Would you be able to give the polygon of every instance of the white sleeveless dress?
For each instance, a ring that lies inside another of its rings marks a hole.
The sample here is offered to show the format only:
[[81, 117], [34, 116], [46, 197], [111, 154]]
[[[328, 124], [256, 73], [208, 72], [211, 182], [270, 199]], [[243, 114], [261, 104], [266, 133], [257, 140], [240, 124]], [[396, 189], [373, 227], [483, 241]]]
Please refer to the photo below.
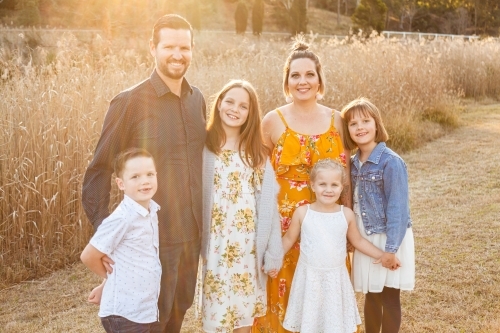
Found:
[[357, 331], [357, 325], [361, 323], [354, 293], [345, 263], [346, 253], [346, 244], [347, 222], [343, 212], [343, 205], [338, 213], [323, 213], [312, 210], [309, 206], [301, 226], [301, 238], [300, 255], [292, 283], [289, 301], [283, 326], [287, 330], [304, 333], [352, 333]]

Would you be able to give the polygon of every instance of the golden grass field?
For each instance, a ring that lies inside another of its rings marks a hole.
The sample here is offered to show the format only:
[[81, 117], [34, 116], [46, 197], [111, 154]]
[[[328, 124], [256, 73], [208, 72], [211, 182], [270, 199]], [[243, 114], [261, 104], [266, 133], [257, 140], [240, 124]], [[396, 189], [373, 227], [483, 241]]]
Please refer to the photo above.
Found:
[[[91, 36], [66, 34], [59, 36], [33, 31], [28, 33], [2, 34], [0, 38], [0, 185], [0, 290], [8, 287], [7, 292], [28, 287], [23, 281], [41, 277], [74, 263], [91, 235], [92, 229], [85, 217], [80, 203], [81, 183], [87, 165], [92, 156], [109, 102], [118, 92], [148, 77], [154, 67], [147, 50], [147, 39], [108, 40], [97, 35]], [[410, 151], [442, 136], [459, 126], [459, 114], [464, 111], [463, 98], [500, 98], [500, 42], [485, 40], [470, 43], [457, 40], [405, 41], [375, 37], [365, 40], [353, 36], [349, 39], [320, 39], [312, 35], [306, 37], [322, 59], [327, 82], [324, 104], [339, 109], [349, 101], [360, 96], [369, 97], [382, 111], [391, 139], [389, 144], [399, 152]], [[279, 37], [253, 38], [202, 32], [197, 34], [194, 60], [188, 75], [189, 81], [200, 88], [207, 99], [231, 78], [247, 79], [256, 86], [264, 113], [281, 105], [285, 101], [281, 91], [282, 69], [290, 43], [289, 38]], [[433, 251], [437, 245], [444, 245], [450, 234], [457, 245], [470, 244], [477, 260], [489, 253], [482, 245], [470, 240], [456, 238], [465, 229], [452, 227], [446, 234], [439, 231], [449, 211], [443, 208], [424, 242], [430, 243], [420, 250], [433, 254], [422, 265], [461, 263], [463, 256], [456, 257], [453, 247], [446, 247], [440, 252]], [[446, 173], [422, 191], [425, 199], [431, 189], [441, 191], [436, 199], [444, 208], [452, 204], [453, 211], [462, 211], [472, 199], [471, 193], [486, 186], [490, 194], [498, 189], [498, 173], [491, 171], [482, 183], [462, 189], [445, 190], [450, 179]], [[469, 165], [473, 171], [485, 167], [496, 152], [481, 154], [474, 145], [469, 144], [470, 135], [461, 139], [474, 155], [466, 157], [437, 146], [425, 165], [429, 174], [421, 181], [428, 181], [449, 163], [440, 158], [460, 158], [453, 171]], [[461, 303], [455, 298], [444, 299], [440, 293], [449, 291], [439, 286], [424, 299], [436, 298], [448, 310]], [[429, 319], [415, 321], [421, 328], [424, 323], [440, 323], [441, 317], [433, 317], [435, 303], [428, 307]], [[491, 285], [489, 292], [481, 289], [475, 297], [480, 300], [494, 294], [494, 281], [484, 280], [485, 287]], [[469, 307], [446, 313], [458, 323], [459, 317], [468, 315]], [[0, 316], [12, 315], [11, 301], [0, 304]], [[458, 271], [440, 270], [443, 274], [428, 276], [432, 279], [448, 279]], [[468, 276], [456, 286], [456, 297], [469, 297], [458, 288], [472, 282]], [[492, 312], [485, 312], [485, 317], [470, 319], [474, 323], [487, 323]], [[430, 211], [416, 206], [414, 214], [416, 219]], [[476, 182], [480, 176], [460, 174], [461, 178]], [[56, 308], [74, 301], [71, 293], [66, 303], [59, 300]], [[488, 235], [493, 235], [494, 220], [489, 220]], [[463, 222], [475, 226], [482, 221], [468, 220]], [[22, 316], [31, 313], [22, 305]], [[69, 270], [69, 276], [83, 276]], [[460, 215], [449, 224], [454, 227]], [[499, 209], [493, 203], [489, 210]], [[487, 305], [495, 305], [493, 297]], [[490, 213], [485, 207], [481, 214]], [[492, 256], [490, 263], [499, 261]], [[32, 287], [45, 283], [37, 281]], [[483, 266], [475, 268], [482, 272]]]
[[[81, 181], [88, 162], [92, 156], [109, 102], [118, 92], [148, 77], [153, 67], [146, 40], [109, 41], [101, 37], [67, 34], [58, 38], [34, 31], [30, 33], [4, 34], [0, 51], [0, 148], [0, 288], [16, 282], [43, 275], [77, 260], [92, 231], [83, 213], [80, 202]], [[366, 40], [353, 37], [348, 40], [308, 38], [313, 48], [322, 58], [327, 82], [325, 104], [338, 109], [354, 98], [361, 96], [369, 97], [383, 111], [386, 124], [392, 138], [389, 144], [398, 151], [405, 151], [438, 137], [455, 126], [460, 99], [463, 95], [478, 98], [500, 95], [500, 43], [490, 40], [469, 43], [443, 40], [425, 41], [402, 41], [376, 37]], [[189, 80], [200, 88], [207, 98], [232, 78], [245, 78], [256, 85], [264, 112], [284, 104], [281, 88], [282, 67], [290, 44], [289, 38], [243, 38], [231, 34], [225, 35], [202, 32], [196, 36], [194, 61], [188, 74]]]
[[[472, 103], [467, 105], [460, 118], [462, 126], [453, 132], [408, 153], [402, 155], [408, 165], [410, 177], [411, 205], [416, 247], [416, 289], [412, 292], [402, 292], [403, 322], [401, 333], [445, 332], [450, 333], [500, 333], [500, 244], [498, 237], [500, 230], [500, 155], [497, 150], [500, 133], [500, 104], [486, 105]], [[0, 332], [18, 333], [53, 332], [102, 332], [97, 315], [97, 307], [85, 303], [88, 292], [101, 281], [81, 264], [77, 263], [41, 279], [23, 282], [0, 291]], [[182, 332], [203, 332], [190, 309]], [[358, 307], [362, 310], [362, 296], [358, 296]]]

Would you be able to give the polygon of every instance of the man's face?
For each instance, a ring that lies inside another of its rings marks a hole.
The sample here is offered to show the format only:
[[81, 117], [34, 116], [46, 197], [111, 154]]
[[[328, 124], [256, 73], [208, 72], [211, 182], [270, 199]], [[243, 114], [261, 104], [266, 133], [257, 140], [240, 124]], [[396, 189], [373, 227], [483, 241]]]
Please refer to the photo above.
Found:
[[178, 80], [183, 78], [191, 62], [192, 56], [191, 33], [189, 30], [164, 28], [159, 31], [159, 42], [155, 46], [151, 40], [150, 45], [150, 51], [156, 62], [156, 67], [161, 74], [171, 79]]

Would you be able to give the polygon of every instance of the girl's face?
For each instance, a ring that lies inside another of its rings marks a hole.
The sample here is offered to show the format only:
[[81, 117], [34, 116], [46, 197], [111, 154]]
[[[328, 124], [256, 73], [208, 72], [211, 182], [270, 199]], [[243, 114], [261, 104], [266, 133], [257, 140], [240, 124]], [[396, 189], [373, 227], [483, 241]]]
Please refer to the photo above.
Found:
[[320, 83], [319, 78], [314, 61], [308, 58], [302, 58], [291, 61], [288, 79], [288, 90], [294, 100], [306, 100], [315, 99], [320, 87]]
[[328, 169], [319, 169], [316, 174], [314, 181], [311, 182], [311, 186], [312, 190], [316, 195], [316, 201], [324, 205], [331, 205], [337, 202], [341, 194], [343, 189], [342, 180], [342, 175], [341, 171], [333, 169]]
[[355, 112], [350, 120], [349, 119], [348, 125], [349, 133], [352, 140], [357, 144], [360, 149], [364, 147], [368, 147], [376, 144], [375, 140], [376, 134], [376, 123], [374, 118], [367, 114], [363, 114], [362, 112]]
[[236, 87], [226, 92], [226, 93], [218, 105], [220, 116], [222, 122], [222, 126], [224, 129], [237, 128], [241, 128], [245, 123], [248, 117], [250, 105], [250, 98], [248, 92], [244, 88]]

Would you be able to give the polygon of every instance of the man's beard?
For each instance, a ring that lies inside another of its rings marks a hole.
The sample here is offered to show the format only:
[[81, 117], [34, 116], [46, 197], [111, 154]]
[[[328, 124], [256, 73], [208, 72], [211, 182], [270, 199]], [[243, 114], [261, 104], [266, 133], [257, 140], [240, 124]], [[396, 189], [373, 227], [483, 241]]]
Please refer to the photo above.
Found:
[[183, 78], [189, 67], [189, 66], [190, 65], [185, 63], [184, 69], [182, 70], [178, 70], [174, 72], [168, 69], [168, 61], [167, 63], [163, 62], [161, 62], [158, 67], [159, 71], [165, 76], [171, 79], [177, 80]]

